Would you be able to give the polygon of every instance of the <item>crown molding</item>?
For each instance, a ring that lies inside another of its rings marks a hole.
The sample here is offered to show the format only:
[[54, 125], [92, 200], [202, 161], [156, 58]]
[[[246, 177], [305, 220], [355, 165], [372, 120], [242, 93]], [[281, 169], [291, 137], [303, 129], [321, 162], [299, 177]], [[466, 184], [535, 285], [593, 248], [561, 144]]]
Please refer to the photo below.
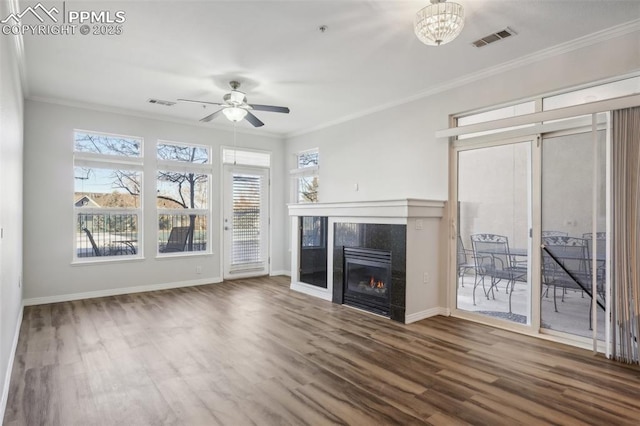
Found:
[[[216, 124], [196, 122], [187, 119], [183, 119], [160, 114], [149, 113], [122, 108], [104, 105], [78, 101], [55, 98], [32, 96], [25, 98], [30, 101], [50, 104], [115, 114], [146, 119], [204, 128], [211, 129], [233, 133], [234, 130], [233, 126], [225, 126]], [[274, 139], [284, 140], [284, 135], [278, 133], [268, 132], [242, 128], [236, 128], [236, 133], [241, 134], [259, 136]]]
[[640, 31], [640, 18], [581, 37], [570, 41], [523, 56], [519, 58], [466, 75], [432, 87], [414, 95], [344, 116], [339, 119], [331, 121], [306, 129], [290, 133], [284, 135], [285, 139], [291, 138], [314, 132], [379, 112], [383, 111], [437, 94], [511, 70], [525, 66], [545, 59], [564, 54], [605, 41], [632, 33]]

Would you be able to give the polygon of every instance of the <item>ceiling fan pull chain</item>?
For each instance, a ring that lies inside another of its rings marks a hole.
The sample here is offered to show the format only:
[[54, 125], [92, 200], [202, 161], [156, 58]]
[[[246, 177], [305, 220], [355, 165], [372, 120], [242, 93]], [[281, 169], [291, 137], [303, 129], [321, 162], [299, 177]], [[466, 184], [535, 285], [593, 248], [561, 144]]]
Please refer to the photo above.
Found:
[[236, 164], [237, 146], [236, 126], [237, 122], [233, 122], [234, 140], [234, 167]]

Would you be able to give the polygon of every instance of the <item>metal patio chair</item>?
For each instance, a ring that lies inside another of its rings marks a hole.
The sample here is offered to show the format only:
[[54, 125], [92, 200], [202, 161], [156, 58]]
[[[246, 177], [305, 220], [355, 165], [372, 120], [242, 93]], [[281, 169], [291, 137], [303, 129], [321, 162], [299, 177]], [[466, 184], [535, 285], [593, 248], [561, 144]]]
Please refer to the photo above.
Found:
[[190, 232], [190, 226], [182, 226], [180, 227], [172, 227], [167, 243], [164, 248], [158, 250], [162, 253], [181, 252], [185, 251], [185, 249]]
[[[478, 278], [474, 284], [473, 295], [473, 301], [475, 306], [475, 290], [481, 281], [485, 295], [489, 300], [489, 293], [495, 300], [494, 288], [497, 289], [497, 285], [502, 281], [506, 281], [505, 289], [509, 296], [509, 313], [512, 313], [512, 297], [514, 286], [516, 281], [526, 282], [527, 278], [527, 268], [516, 264], [514, 257], [511, 253], [509, 248], [508, 237], [494, 234], [473, 234], [471, 238], [476, 271]], [[485, 279], [490, 279], [490, 285], [488, 289], [485, 286]]]

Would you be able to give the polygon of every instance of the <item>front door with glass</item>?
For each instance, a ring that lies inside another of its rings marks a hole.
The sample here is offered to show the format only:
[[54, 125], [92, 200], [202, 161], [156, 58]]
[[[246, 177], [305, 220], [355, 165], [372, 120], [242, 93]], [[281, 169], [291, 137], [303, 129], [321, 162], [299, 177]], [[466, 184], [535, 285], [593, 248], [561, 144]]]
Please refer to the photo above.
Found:
[[265, 168], [224, 165], [223, 233], [224, 249], [224, 278], [229, 279], [269, 274], [269, 170]]

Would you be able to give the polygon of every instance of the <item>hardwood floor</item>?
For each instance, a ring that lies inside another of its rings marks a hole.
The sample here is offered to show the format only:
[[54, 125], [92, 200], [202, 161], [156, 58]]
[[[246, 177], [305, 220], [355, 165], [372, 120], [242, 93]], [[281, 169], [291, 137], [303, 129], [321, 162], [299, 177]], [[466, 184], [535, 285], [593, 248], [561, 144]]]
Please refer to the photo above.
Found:
[[4, 425], [257, 425], [491, 424], [608, 424], [640, 424], [640, 369], [592, 356], [590, 352], [511, 333], [453, 318], [437, 317], [405, 325], [289, 291], [287, 277], [242, 280], [204, 286], [29, 307], [25, 309], [4, 421]]

